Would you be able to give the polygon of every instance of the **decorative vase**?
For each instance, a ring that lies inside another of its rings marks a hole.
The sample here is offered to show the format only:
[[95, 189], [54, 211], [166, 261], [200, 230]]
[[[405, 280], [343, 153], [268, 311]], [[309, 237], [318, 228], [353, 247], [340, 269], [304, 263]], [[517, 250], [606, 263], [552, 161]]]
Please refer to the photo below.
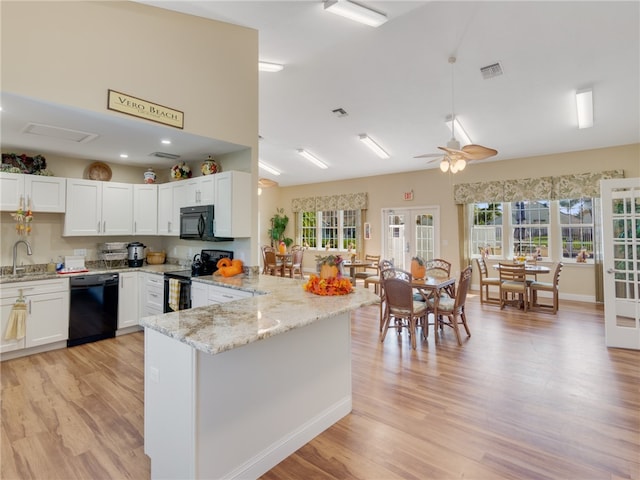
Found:
[[420, 264], [417, 260], [413, 259], [412, 258], [411, 265], [411, 273], [413, 278], [416, 279], [422, 279], [425, 277], [426, 273], [426, 266], [424, 265], [420, 265]]
[[280, 242], [279, 247], [278, 245], [279, 253], [281, 254], [285, 254], [286, 252], [286, 244], [284, 242]]
[[201, 171], [203, 175], [207, 175], [214, 174], [220, 171], [220, 167], [219, 166], [211, 156], [209, 156], [209, 158], [202, 163], [201, 167]]
[[156, 180], [156, 175], [153, 169], [149, 168], [145, 173], [144, 171], [144, 183], [147, 184], [154, 184]]

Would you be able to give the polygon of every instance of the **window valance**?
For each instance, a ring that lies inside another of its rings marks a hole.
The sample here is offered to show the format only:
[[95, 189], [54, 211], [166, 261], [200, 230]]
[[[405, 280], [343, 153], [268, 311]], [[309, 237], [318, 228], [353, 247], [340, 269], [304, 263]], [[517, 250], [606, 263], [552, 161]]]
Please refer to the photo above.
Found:
[[333, 210], [362, 210], [367, 209], [368, 203], [368, 195], [365, 191], [361, 193], [343, 194], [335, 195], [297, 198], [292, 199], [292, 210], [294, 213], [302, 211], [308, 211], [313, 212]]
[[588, 197], [600, 197], [600, 179], [624, 178], [624, 170], [612, 170], [602, 172], [573, 174], [554, 177], [546, 177], [505, 180], [454, 185], [454, 199], [456, 204], [467, 204], [481, 202], [509, 202], [527, 200], [575, 198]]

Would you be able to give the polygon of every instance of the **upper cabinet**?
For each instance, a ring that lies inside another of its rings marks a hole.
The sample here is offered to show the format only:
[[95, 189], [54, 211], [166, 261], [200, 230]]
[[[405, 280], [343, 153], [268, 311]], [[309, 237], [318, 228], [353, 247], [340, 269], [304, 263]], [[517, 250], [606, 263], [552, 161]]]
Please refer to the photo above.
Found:
[[206, 205], [213, 204], [215, 200], [215, 186], [214, 175], [204, 175], [199, 177], [172, 183], [180, 191], [179, 198], [180, 207], [189, 206]]
[[214, 207], [215, 227], [214, 232], [216, 236], [238, 238], [251, 237], [251, 174], [237, 171], [228, 171], [212, 175], [215, 180], [215, 196]]
[[177, 199], [174, 203], [174, 187], [177, 183], [167, 183], [158, 185], [158, 204], [157, 233], [160, 235], [175, 236], [179, 236], [179, 208], [177, 205]]
[[133, 184], [133, 234], [156, 235], [158, 232], [158, 186], [154, 184]]
[[0, 209], [3, 211], [14, 211], [18, 209], [21, 198], [23, 201], [23, 207], [26, 208], [30, 205], [33, 212], [65, 212], [65, 201], [66, 179], [64, 178], [36, 175], [29, 175], [5, 173], [0, 173]]
[[68, 179], [66, 201], [67, 206], [66, 211], [64, 229], [64, 236], [113, 235], [129, 235], [133, 233], [133, 185], [129, 184], [76, 179]]

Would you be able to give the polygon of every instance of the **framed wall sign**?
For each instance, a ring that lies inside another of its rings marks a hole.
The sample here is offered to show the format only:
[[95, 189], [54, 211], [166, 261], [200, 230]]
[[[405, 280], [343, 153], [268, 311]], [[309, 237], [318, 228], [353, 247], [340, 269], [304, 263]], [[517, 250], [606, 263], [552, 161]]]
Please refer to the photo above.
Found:
[[177, 110], [157, 104], [126, 94], [109, 89], [108, 92], [108, 109], [116, 111], [130, 115], [181, 129], [184, 127], [184, 115], [182, 111]]
[[371, 227], [369, 222], [365, 222], [367, 223], [364, 223], [364, 239], [367, 240], [371, 239]]

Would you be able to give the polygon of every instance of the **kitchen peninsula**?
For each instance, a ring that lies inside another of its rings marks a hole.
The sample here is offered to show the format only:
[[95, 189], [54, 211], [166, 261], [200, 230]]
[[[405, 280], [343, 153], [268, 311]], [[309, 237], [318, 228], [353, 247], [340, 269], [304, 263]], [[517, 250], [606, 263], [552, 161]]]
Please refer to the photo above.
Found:
[[379, 298], [368, 290], [358, 288], [350, 295], [330, 297], [317, 296], [302, 290], [303, 280], [260, 275], [246, 278], [200, 277], [196, 281], [253, 292], [254, 296], [232, 302], [142, 318], [140, 323], [145, 329], [145, 452], [151, 459], [151, 478], [255, 478], [268, 470], [350, 412], [352, 408], [351, 373], [350, 312], [358, 307], [375, 303]]

